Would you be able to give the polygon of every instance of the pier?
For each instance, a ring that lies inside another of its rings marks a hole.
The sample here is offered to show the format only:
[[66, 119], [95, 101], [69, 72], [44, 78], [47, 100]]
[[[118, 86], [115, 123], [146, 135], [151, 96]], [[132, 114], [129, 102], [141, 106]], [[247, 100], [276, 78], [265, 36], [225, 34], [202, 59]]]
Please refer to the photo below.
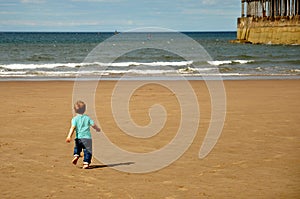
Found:
[[236, 42], [244, 43], [263, 44], [300, 44], [300, 0], [241, 0], [241, 17], [238, 18], [237, 23], [237, 38]]

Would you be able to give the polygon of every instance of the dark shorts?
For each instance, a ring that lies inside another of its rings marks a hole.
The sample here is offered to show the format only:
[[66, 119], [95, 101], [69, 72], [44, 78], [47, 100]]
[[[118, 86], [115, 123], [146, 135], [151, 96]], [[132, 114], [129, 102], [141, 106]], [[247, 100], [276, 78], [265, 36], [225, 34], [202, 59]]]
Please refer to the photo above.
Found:
[[75, 140], [74, 155], [75, 156], [80, 156], [80, 154], [83, 150], [84, 154], [84, 162], [91, 164], [92, 152], [92, 139], [81, 138], [81, 139], [76, 138]]

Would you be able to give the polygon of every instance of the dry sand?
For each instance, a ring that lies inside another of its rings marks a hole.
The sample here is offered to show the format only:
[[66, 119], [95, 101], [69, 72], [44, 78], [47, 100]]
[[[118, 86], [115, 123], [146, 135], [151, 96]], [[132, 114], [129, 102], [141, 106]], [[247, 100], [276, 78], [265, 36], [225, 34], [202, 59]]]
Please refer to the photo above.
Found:
[[[94, 169], [85, 170], [81, 169], [81, 159], [77, 166], [71, 165], [73, 145], [64, 142], [69, 129], [71, 117], [73, 82], [54, 81], [46, 82], [0, 82], [1, 115], [0, 124], [1, 180], [0, 184], [1, 198], [158, 198], [300, 198], [300, 80], [254, 80], [252, 81], [224, 81], [227, 97], [227, 113], [223, 132], [217, 144], [210, 154], [205, 159], [199, 159], [198, 154], [210, 120], [210, 98], [204, 82], [200, 81], [192, 81], [191, 83], [197, 95], [201, 111], [201, 118], [198, 133], [190, 147], [182, 157], [167, 167], [155, 172], [144, 174], [123, 173], [117, 170], [123, 164], [101, 167], [102, 163], [93, 158]], [[175, 135], [180, 115], [179, 105], [174, 94], [161, 86], [152, 84], [143, 87], [136, 91], [130, 100], [130, 108], [133, 119], [140, 125], [146, 125], [149, 121], [147, 109], [154, 103], [159, 103], [165, 106], [168, 113], [168, 120], [163, 130], [157, 135], [148, 139], [138, 139], [127, 136], [121, 132], [113, 119], [110, 106], [112, 90], [116, 82], [106, 81], [98, 85], [96, 97], [96, 110], [103, 132], [110, 138], [112, 142], [127, 150], [137, 152], [148, 152], [156, 150], [167, 144]], [[124, 82], [124, 84], [133, 84], [136, 82]]]

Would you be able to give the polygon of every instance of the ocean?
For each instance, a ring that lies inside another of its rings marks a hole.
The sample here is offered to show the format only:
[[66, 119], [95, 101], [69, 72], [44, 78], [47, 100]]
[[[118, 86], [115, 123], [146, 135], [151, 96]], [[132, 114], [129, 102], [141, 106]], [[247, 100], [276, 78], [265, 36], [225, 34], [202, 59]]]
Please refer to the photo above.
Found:
[[143, 78], [148, 78], [182, 76], [191, 79], [200, 79], [205, 76], [216, 76], [227, 79], [300, 79], [300, 46], [294, 45], [258, 45], [229, 43], [236, 38], [236, 32], [185, 32], [181, 33], [169, 32], [141, 32], [121, 33], [117, 34], [104, 32], [20, 32], [0, 32], [0, 80], [27, 80], [31, 79], [42, 80], [49, 80], [54, 79], [62, 80], [75, 79], [76, 77], [113, 79], [125, 76], [138, 79]]

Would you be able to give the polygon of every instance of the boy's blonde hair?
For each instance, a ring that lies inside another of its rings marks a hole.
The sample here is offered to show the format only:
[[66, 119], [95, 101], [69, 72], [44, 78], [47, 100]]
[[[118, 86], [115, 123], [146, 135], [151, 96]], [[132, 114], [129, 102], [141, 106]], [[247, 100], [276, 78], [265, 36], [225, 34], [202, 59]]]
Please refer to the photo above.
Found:
[[80, 101], [77, 101], [74, 105], [74, 109], [75, 113], [82, 114], [85, 112], [86, 108], [86, 106], [84, 102], [79, 100]]

